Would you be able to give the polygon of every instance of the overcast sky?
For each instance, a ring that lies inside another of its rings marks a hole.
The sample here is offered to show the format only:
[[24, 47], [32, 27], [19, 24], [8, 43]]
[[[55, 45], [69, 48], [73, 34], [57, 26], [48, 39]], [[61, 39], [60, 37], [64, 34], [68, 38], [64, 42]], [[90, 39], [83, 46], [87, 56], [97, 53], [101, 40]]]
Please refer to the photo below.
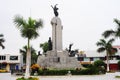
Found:
[[[19, 49], [23, 47], [23, 46], [27, 44], [27, 39], [21, 37], [19, 30], [16, 28], [13, 22], [13, 20], [14, 16], [18, 14], [22, 16], [26, 19], [31, 16], [33, 19], [37, 19], [41, 18], [44, 22], [44, 28], [39, 31], [40, 35], [37, 39], [31, 41], [31, 44], [37, 51], [42, 49], [39, 48], [39, 44], [49, 40], [48, 39], [52, 34], [51, 32], [52, 28], [50, 22], [51, 20], [54, 16], [53, 9], [52, 11], [51, 5], [59, 4], [58, 5], [57, 7], [59, 8], [58, 13], [59, 11], [59, 16], [61, 19], [63, 27], [63, 49], [64, 49], [69, 46], [70, 42], [74, 44], [72, 48], [72, 49], [87, 50], [95, 50], [97, 49], [96, 42], [100, 39], [102, 38], [101, 35], [105, 30], [111, 29], [115, 29], [116, 25], [113, 21], [114, 18], [120, 19], [120, 0], [1, 0], [0, 3], [0, 33], [4, 34], [5, 42], [4, 44], [6, 48], [3, 51], [0, 47], [0, 52], [3, 53], [19, 53]], [[114, 45], [118, 45], [120, 44], [120, 40], [117, 40], [114, 44]]]

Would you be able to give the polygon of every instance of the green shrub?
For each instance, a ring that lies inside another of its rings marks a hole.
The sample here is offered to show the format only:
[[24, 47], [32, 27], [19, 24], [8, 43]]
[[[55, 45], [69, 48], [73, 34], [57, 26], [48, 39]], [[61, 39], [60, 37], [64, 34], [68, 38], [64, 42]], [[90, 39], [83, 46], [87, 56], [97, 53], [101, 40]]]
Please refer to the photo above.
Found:
[[115, 76], [115, 78], [120, 78], [120, 76]]
[[27, 78], [22, 77], [20, 78], [15, 79], [18, 80], [39, 80], [39, 78], [35, 77], [30, 77], [26, 79]]
[[90, 64], [82, 64], [83, 67], [88, 68]]
[[69, 70], [39, 70], [38, 73], [38, 75], [66, 75], [68, 71]]
[[98, 69], [94, 66], [92, 64], [92, 66], [86, 69], [76, 70], [40, 70], [38, 71], [38, 75], [64, 75], [68, 74], [68, 71], [71, 71], [71, 74], [74, 75], [89, 75], [98, 74], [99, 73]]
[[99, 71], [97, 67], [91, 64], [87, 65], [87, 68], [86, 69], [76, 70], [71, 71], [72, 74], [75, 75], [88, 75], [99, 74]]
[[106, 64], [101, 60], [98, 60], [94, 62], [94, 65], [97, 69], [100, 74], [102, 73], [105, 74], [106, 70], [105, 68]]
[[94, 63], [95, 66], [97, 67], [104, 66], [105, 68], [105, 63], [101, 60], [96, 60]]

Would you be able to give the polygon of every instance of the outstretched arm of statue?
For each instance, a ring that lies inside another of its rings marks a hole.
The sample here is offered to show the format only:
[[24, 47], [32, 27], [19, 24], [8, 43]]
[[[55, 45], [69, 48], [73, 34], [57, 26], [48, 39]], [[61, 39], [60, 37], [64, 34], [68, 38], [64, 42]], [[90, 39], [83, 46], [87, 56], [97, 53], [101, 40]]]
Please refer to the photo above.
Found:
[[51, 6], [53, 9], [55, 8], [51, 5]]
[[54, 5], [57, 6], [59, 4]]

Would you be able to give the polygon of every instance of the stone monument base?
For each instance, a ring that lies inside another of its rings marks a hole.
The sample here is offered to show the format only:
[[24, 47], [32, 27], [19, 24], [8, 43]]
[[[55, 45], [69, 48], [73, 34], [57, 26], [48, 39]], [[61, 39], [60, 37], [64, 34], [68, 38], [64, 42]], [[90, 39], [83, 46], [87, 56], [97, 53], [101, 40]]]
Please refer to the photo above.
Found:
[[75, 68], [73, 69], [78, 68], [82, 68], [81, 64], [80, 63], [77, 59], [76, 57], [69, 57], [69, 53], [66, 51], [49, 51], [45, 54], [47, 55], [45, 56], [42, 55], [38, 57], [37, 64], [38, 64], [43, 67], [51, 68], [60, 69], [72, 69]]

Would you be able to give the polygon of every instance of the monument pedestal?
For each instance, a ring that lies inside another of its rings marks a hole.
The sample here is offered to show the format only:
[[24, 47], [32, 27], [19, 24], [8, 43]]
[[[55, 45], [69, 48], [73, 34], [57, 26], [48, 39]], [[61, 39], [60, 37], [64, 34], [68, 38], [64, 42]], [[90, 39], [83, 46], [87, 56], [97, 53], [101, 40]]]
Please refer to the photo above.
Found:
[[82, 67], [79, 61], [78, 62], [76, 57], [69, 57], [68, 52], [67, 51], [57, 52], [57, 56], [56, 56], [54, 51], [49, 51], [46, 53], [47, 55], [43, 57], [41, 56], [38, 57], [38, 64], [43, 67], [51, 68], [60, 69], [66, 69], [81, 68]]

